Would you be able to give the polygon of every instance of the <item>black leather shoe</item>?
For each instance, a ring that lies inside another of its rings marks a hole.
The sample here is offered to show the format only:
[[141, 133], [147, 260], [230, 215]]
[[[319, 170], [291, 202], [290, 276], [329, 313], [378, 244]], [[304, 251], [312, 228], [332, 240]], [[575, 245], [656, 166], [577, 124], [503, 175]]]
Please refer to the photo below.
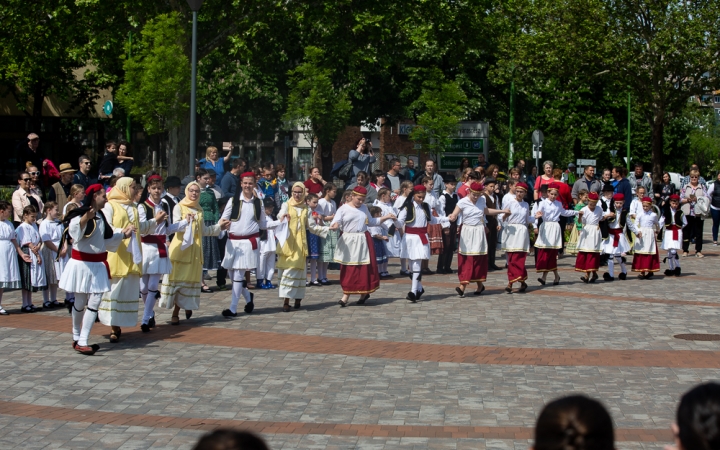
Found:
[[411, 291], [407, 293], [406, 299], [409, 300], [414, 303], [415, 302], [417, 301], [417, 298], [414, 292]]
[[227, 317], [236, 317], [237, 315], [237, 313], [233, 313], [231, 310], [227, 309], [226, 309], [222, 311], [222, 316]]
[[[653, 278], [654, 274], [653, 272], [648, 272], [645, 277], [647, 279]], [[622, 279], [625, 279], [623, 276]]]
[[620, 273], [618, 276], [619, 279], [622, 280], [626, 280], [627, 276], [627, 274], [625, 273]]
[[603, 277], [604, 281], [614, 281], [614, 277], [610, 276], [607, 272], [603, 274]]
[[150, 328], [155, 328], [156, 324], [155, 317], [153, 316], [148, 322], [149, 329]]
[[418, 301], [420, 298], [425, 292], [424, 287], [421, 291], [416, 294], [416, 297]]
[[252, 301], [245, 303], [244, 311], [249, 314], [253, 312], [254, 308], [254, 302]]
[[150, 330], [150, 328], [148, 324], [141, 324], [141, 331], [144, 333], [148, 333]]

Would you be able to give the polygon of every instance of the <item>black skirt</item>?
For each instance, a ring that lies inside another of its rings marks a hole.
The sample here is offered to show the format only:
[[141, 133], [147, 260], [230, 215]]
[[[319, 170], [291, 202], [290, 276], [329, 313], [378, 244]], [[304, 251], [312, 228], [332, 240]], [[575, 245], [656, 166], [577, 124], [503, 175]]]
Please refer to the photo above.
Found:
[[[32, 286], [32, 272], [31, 263], [26, 262], [18, 255], [19, 268], [20, 274], [21, 285], [21, 289], [32, 292], [35, 292], [47, 290], [47, 285], [42, 286], [38, 287], [36, 286]], [[21, 249], [24, 254], [30, 255], [30, 250], [26, 247], [22, 247]], [[44, 270], [41, 264], [40, 266], [40, 270]]]

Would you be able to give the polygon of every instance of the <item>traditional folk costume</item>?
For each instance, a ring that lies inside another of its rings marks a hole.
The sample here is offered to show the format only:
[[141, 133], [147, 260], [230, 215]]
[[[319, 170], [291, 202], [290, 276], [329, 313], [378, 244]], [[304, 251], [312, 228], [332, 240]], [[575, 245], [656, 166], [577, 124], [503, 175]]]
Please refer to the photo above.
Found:
[[[231, 221], [222, 267], [226, 268], [232, 283], [232, 300], [229, 308], [221, 312], [224, 317], [236, 317], [240, 297], [244, 297], [245, 303], [244, 311], [249, 314], [254, 310], [254, 295], [248, 289], [245, 273], [258, 267], [260, 233], [267, 228], [267, 221], [263, 203], [257, 196], [246, 198], [242, 189], [238, 189], [233, 197], [226, 205], [221, 218]], [[241, 175], [241, 180], [246, 177], [254, 178], [254, 174], [249, 172]]]
[[[634, 247], [634, 253], [632, 267], [632, 272], [640, 272], [640, 278], [650, 279], [654, 273], [660, 269], [660, 263], [658, 249], [656, 239], [656, 227], [661, 229], [664, 224], [665, 217], [659, 216], [652, 210], [645, 212], [644, 210], [638, 213], [635, 221], [628, 222], [628, 226], [636, 236], [641, 233], [643, 237], [636, 237]], [[653, 204], [652, 198], [644, 197], [641, 203]]]
[[107, 260], [108, 250], [115, 250], [124, 238], [121, 232], [115, 232], [106, 220], [102, 211], [97, 211], [94, 218], [86, 223], [85, 229], [81, 229], [80, 220], [90, 209], [94, 194], [105, 189], [99, 183], [88, 187], [85, 192], [86, 197], [82, 207], [70, 211], [64, 218], [64, 224], [68, 227], [66, 235], [74, 241], [70, 259], [61, 274], [59, 286], [63, 290], [74, 293], [75, 300], [72, 306], [73, 336], [73, 348], [83, 354], [92, 354], [100, 347], [96, 345], [88, 346], [88, 338], [97, 316], [103, 293], [110, 291], [110, 270]]
[[131, 327], [137, 325], [139, 305], [138, 295], [141, 291], [140, 286], [140, 278], [142, 274], [142, 251], [140, 247], [139, 236], [149, 233], [156, 225], [154, 217], [147, 221], [140, 221], [138, 210], [132, 200], [131, 184], [135, 181], [129, 177], [122, 177], [108, 195], [108, 201], [103, 209], [103, 213], [109, 224], [116, 230], [122, 230], [132, 223], [135, 227], [136, 231], [131, 237], [123, 240], [115, 251], [109, 251], [107, 258], [112, 278], [110, 291], [104, 294], [99, 310], [99, 319], [104, 325], [113, 327], [110, 337], [110, 342], [116, 342], [120, 336], [120, 327]]
[[[430, 248], [428, 234], [428, 225], [438, 225], [442, 228], [450, 227], [447, 217], [437, 217], [432, 214], [428, 203], [417, 204], [411, 196], [401, 208], [397, 220], [398, 224], [405, 227], [404, 242], [401, 257], [408, 259], [410, 271], [412, 275], [412, 286], [406, 298], [415, 303], [424, 292], [421, 282], [422, 277], [421, 268], [421, 261], [430, 259]], [[416, 185], [413, 193], [426, 192], [426, 188], [422, 185]]]
[[[618, 276], [621, 280], [625, 280], [627, 276], [627, 271], [625, 259], [625, 255], [630, 251], [631, 247], [624, 230], [626, 225], [632, 229], [632, 220], [628, 221], [628, 211], [622, 210], [622, 208], [618, 211], [613, 204], [613, 208], [608, 208], [609, 211], [614, 211], [616, 215], [613, 219], [609, 219], [604, 221], [606, 228], [606, 237], [603, 235], [602, 251], [603, 255], [607, 255], [608, 272], [603, 274], [604, 281], [613, 281], [615, 277], [615, 264], [620, 263], [621, 272]], [[618, 193], [612, 197], [612, 202], [624, 202], [624, 194]], [[640, 214], [644, 213], [641, 209]]]
[[[357, 208], [348, 203], [339, 208], [332, 222], [338, 223], [342, 231], [335, 254], [335, 262], [341, 263], [340, 284], [345, 295], [360, 294], [361, 298], [358, 303], [362, 304], [369, 298], [370, 294], [379, 288], [380, 278], [377, 265], [375, 261], [376, 257], [373, 240], [368, 230], [368, 226], [373, 227], [377, 226], [382, 222], [377, 218], [372, 218], [365, 203]], [[353, 189], [353, 195], [366, 196], [367, 192], [366, 188], [358, 186]], [[347, 304], [340, 299], [339, 303], [343, 308]]]
[[[510, 214], [502, 217], [504, 223], [503, 232], [502, 249], [505, 253], [507, 258], [508, 270], [507, 274], [509, 284], [505, 291], [512, 294], [512, 284], [516, 282], [521, 282], [520, 292], [524, 292], [527, 288], [526, 281], [528, 277], [526, 265], [526, 261], [527, 255], [530, 249], [530, 244], [528, 227], [533, 221], [530, 211], [529, 205], [524, 201], [519, 201], [515, 198], [510, 198], [506, 195], [507, 201], [503, 200], [503, 207], [510, 210]], [[521, 190], [526, 193], [528, 189], [526, 183], [521, 182], [516, 185], [516, 190]]]
[[[171, 274], [172, 266], [168, 252], [168, 236], [184, 230], [187, 225], [187, 221], [183, 220], [170, 224], [168, 218], [162, 222], [157, 224], [141, 237], [142, 247], [142, 276], [140, 280], [140, 294], [144, 304], [144, 309], [141, 328], [144, 333], [155, 326], [155, 320], [154, 307], [157, 300], [160, 296], [160, 283], [163, 276]], [[142, 223], [153, 219], [156, 215], [164, 210], [162, 203], [154, 204], [150, 198], [138, 206], [139, 221]], [[154, 175], [147, 180], [161, 179], [158, 175]]]
[[[457, 222], [451, 222], [449, 226], [449, 234], [443, 234], [443, 249], [442, 253], [439, 257], [436, 271], [439, 273], [453, 273], [451, 268], [454, 252], [456, 247], [457, 231]], [[447, 216], [454, 211], [459, 199], [455, 192], [449, 193], [446, 189], [438, 199], [439, 205], [439, 209], [443, 211], [443, 215]]]
[[[461, 211], [457, 219], [462, 221], [460, 234], [458, 254], [458, 277], [460, 284], [464, 286], [471, 283], [482, 283], [486, 281], [488, 269], [488, 246], [485, 228], [485, 218], [486, 200], [484, 196], [480, 195], [476, 203], [472, 202], [468, 195], [459, 201], [455, 207]], [[468, 190], [480, 194], [483, 188], [479, 183], [473, 183]], [[464, 290], [457, 288], [456, 290], [460, 296], [464, 298]], [[474, 293], [478, 295], [484, 290], [484, 286], [480, 291]]]
[[[540, 218], [542, 222], [539, 227], [535, 244], [536, 252], [536, 271], [545, 273], [553, 271], [557, 271], [557, 259], [559, 250], [562, 248], [562, 231], [558, 221], [561, 216], [568, 217], [576, 216], [579, 212], [564, 209], [561, 202], [557, 200], [552, 201], [546, 198], [537, 203], [537, 212], [543, 214]], [[554, 182], [548, 186], [548, 191], [553, 190], [559, 191], [558, 183]], [[541, 285], [546, 282], [541, 278]], [[557, 278], [554, 284], [558, 284]]]
[[[321, 246], [319, 262], [320, 262], [319, 268], [320, 272], [318, 277], [321, 285], [329, 285], [330, 283], [327, 278], [327, 273], [329, 265], [333, 260], [335, 251], [339, 237], [338, 231], [334, 230], [329, 230], [326, 237], [321, 238]], [[321, 206], [324, 212], [324, 216], [334, 216], [337, 210], [336, 202], [333, 200], [325, 200], [325, 198], [321, 198], [318, 202], [319, 206]], [[329, 226], [332, 221], [324, 221], [324, 226]]]
[[50, 241], [59, 250], [57, 252], [52, 251], [47, 245], [43, 245], [41, 252], [43, 267], [45, 273], [48, 289], [43, 292], [44, 302], [42, 307], [49, 308], [58, 307], [61, 305], [57, 301], [57, 293], [59, 280], [62, 274], [62, 271], [70, 256], [70, 250], [61, 259], [57, 256], [62, 249], [58, 247], [60, 243], [64, 229], [62, 223], [58, 220], [45, 219], [40, 225], [39, 230], [42, 242]]
[[279, 270], [279, 297], [286, 299], [282, 309], [286, 312], [290, 310], [289, 299], [295, 299], [294, 305], [296, 309], [300, 308], [301, 302], [305, 295], [306, 285], [306, 261], [308, 249], [306, 231], [326, 238], [329, 227], [316, 225], [314, 220], [311, 220], [311, 213], [305, 201], [307, 190], [304, 184], [300, 182], [296, 182], [291, 189], [302, 189], [303, 193], [299, 201], [292, 197], [283, 204], [277, 218], [281, 221], [287, 217], [288, 223], [288, 236], [284, 243], [277, 250], [279, 258], [277, 266]]
[[[431, 256], [432, 255], [441, 255], [443, 251], [443, 227], [439, 222], [437, 223], [432, 223], [427, 226], [427, 231]], [[445, 217], [444, 209], [440, 207], [439, 199], [432, 190], [427, 192], [424, 201], [429, 207], [429, 208], [433, 217]]]
[[[381, 224], [387, 233], [388, 239], [387, 241], [383, 241], [387, 258], [400, 258], [402, 251], [402, 231], [395, 220], [387, 219]], [[379, 207], [382, 211], [382, 215], [393, 214], [397, 215], [397, 211], [392, 203], [383, 203], [379, 199], [374, 202], [373, 206]]]
[[[408, 269], [408, 264], [407, 258], [402, 257], [403, 252], [406, 244], [404, 237], [404, 231], [402, 226], [396, 228], [400, 231], [399, 236], [400, 266], [401, 264], [400, 276], [412, 276], [411, 272]], [[399, 195], [396, 198], [393, 205], [394, 213], [397, 215], [407, 200], [406, 196]]]
[[596, 204], [593, 210], [589, 205], [584, 207], [579, 211], [582, 216], [582, 229], [579, 237], [577, 246], [578, 254], [576, 258], [575, 271], [582, 272], [586, 274], [580, 279], [586, 283], [593, 282], [597, 279], [597, 272], [600, 266], [600, 257], [603, 243], [599, 226], [604, 217], [602, 208], [598, 206], [599, 196], [594, 192], [588, 193], [590, 203]]
[[[321, 238], [317, 235], [308, 232], [306, 235], [308, 246], [308, 261], [310, 276], [310, 280], [309, 285], [314, 286], [319, 286], [323, 285], [319, 281], [320, 277], [320, 266]], [[314, 208], [309, 207], [310, 215], [309, 220], [316, 225], [324, 225], [322, 218], [325, 214], [324, 209], [319, 204]]]
[[3, 262], [0, 266], [0, 291], [6, 289], [21, 289], [18, 254], [12, 241], [16, 239], [15, 228], [9, 220], [0, 221], [0, 256]]
[[375, 262], [378, 268], [379, 275], [382, 277], [387, 275], [387, 263], [388, 259], [385, 244], [386, 241], [382, 238], [388, 236], [388, 230], [381, 224], [368, 227], [368, 231], [371, 236], [375, 254]]
[[[272, 217], [267, 217], [266, 220], [267, 229], [265, 234], [261, 234], [259, 245], [260, 254], [259, 263], [256, 271], [258, 283], [260, 283], [262, 289], [273, 289], [278, 287], [272, 284], [272, 279], [275, 272], [277, 244], [274, 229], [281, 225], [281, 221], [273, 219]], [[271, 197], [264, 200], [265, 207], [270, 202], [274, 208], [275, 202]]]
[[[669, 268], [665, 272], [665, 276], [680, 276], [681, 273], [680, 262], [677, 252], [682, 250], [683, 240], [683, 229], [687, 224], [687, 219], [684, 214], [680, 209], [673, 209], [668, 202], [665, 207], [663, 212], [665, 229], [662, 242], [662, 249], [667, 251], [667, 256], [665, 259], [668, 263]], [[668, 200], [680, 201], [679, 195], [673, 193]]]
[[27, 262], [18, 256], [18, 260], [20, 272], [23, 304], [22, 309], [23, 312], [35, 312], [43, 308], [36, 308], [32, 303], [32, 292], [43, 291], [47, 289], [47, 285], [45, 273], [41, 259], [36, 256], [34, 252], [30, 251], [29, 245], [37, 246], [41, 244], [41, 240], [37, 225], [22, 222], [15, 231], [17, 237], [17, 241], [22, 251], [31, 258], [31, 262]]
[[[176, 205], [173, 210], [173, 223], [179, 222], [189, 214], [195, 215], [194, 219], [189, 222], [183, 234], [178, 233], [170, 244], [169, 255], [172, 268], [170, 273], [163, 276], [160, 292], [161, 293], [160, 306], [170, 309], [175, 307], [185, 309], [187, 319], [192, 315], [192, 311], [199, 309], [200, 294], [203, 263], [202, 236], [218, 236], [221, 231], [219, 224], [208, 226], [204, 224], [202, 208], [197, 200], [192, 202], [189, 198], [189, 188], [194, 186], [201, 190], [198, 182], [190, 182], [185, 189], [185, 198]], [[179, 319], [176, 315], [171, 318], [171, 325], [179, 325]]]

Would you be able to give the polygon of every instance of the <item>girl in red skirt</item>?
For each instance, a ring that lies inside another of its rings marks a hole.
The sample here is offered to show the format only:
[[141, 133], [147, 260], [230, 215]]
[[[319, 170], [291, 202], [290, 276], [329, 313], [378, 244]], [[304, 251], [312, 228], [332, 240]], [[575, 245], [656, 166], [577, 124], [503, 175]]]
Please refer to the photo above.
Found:
[[628, 221], [627, 225], [637, 237], [634, 243], [634, 253], [632, 267], [632, 272], [640, 272], [639, 278], [644, 279], [650, 279], [660, 268], [660, 262], [656, 238], [656, 228], [660, 229], [663, 227], [665, 220], [663, 216], [659, 217], [653, 210], [653, 201], [649, 196], [642, 198], [642, 212], [638, 214], [635, 221]]
[[553, 284], [558, 286], [560, 279], [557, 269], [558, 250], [562, 248], [562, 231], [558, 221], [561, 216], [568, 217], [573, 217], [578, 215], [578, 211], [568, 210], [564, 209], [561, 202], [557, 200], [560, 186], [559, 182], [553, 182], [548, 185], [547, 194], [549, 196], [538, 203], [535, 218], [544, 220], [539, 228], [535, 244], [536, 252], [536, 271], [542, 273], [542, 277], [537, 280], [544, 286], [546, 282], [547, 273], [552, 271], [555, 276]]
[[482, 184], [476, 182], [471, 184], [468, 190], [468, 195], [459, 201], [454, 210], [448, 217], [449, 221], [454, 221], [462, 217], [462, 226], [460, 236], [458, 256], [458, 277], [461, 285], [455, 289], [460, 297], [464, 297], [466, 286], [472, 282], [477, 283], [477, 288], [473, 295], [480, 295], [485, 289], [483, 283], [486, 279], [488, 267], [488, 257], [487, 252], [488, 248], [485, 225], [485, 216], [503, 214], [509, 214], [510, 210], [487, 209], [486, 201], [482, 194], [484, 188]]
[[518, 282], [522, 283], [518, 292], [524, 292], [527, 288], [527, 270], [525, 266], [526, 258], [530, 248], [528, 225], [533, 222], [528, 204], [524, 200], [528, 188], [527, 184], [520, 182], [515, 185], [515, 195], [511, 198], [506, 194], [507, 201], [503, 206], [511, 212], [500, 219], [504, 221], [503, 230], [503, 239], [502, 248], [506, 255], [508, 267], [508, 284], [505, 290], [508, 294], [512, 294], [513, 283]]
[[582, 223], [582, 229], [577, 243], [578, 254], [576, 258], [575, 271], [586, 273], [580, 279], [586, 283], [595, 282], [598, 278], [597, 272], [600, 265], [600, 256], [602, 249], [602, 238], [599, 225], [601, 221], [616, 215], [609, 211], [605, 216], [602, 209], [597, 206], [599, 199], [598, 193], [592, 192], [588, 194], [588, 205], [582, 208], [579, 212], [579, 217]]

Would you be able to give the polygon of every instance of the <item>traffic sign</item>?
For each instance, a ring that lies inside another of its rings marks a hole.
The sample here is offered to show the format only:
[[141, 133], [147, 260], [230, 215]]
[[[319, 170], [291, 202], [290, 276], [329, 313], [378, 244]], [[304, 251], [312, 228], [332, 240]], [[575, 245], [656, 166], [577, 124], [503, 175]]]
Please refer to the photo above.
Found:
[[448, 152], [457, 153], [477, 153], [482, 152], [484, 148], [483, 139], [452, 139], [451, 143], [447, 149]]
[[533, 145], [538, 146], [542, 146], [544, 141], [544, 136], [542, 131], [535, 129], [537, 130], [534, 130], [531, 137]]
[[460, 166], [463, 158], [469, 158], [464, 154], [443, 154], [439, 159], [439, 170], [444, 171], [457, 170]]
[[581, 167], [590, 166], [596, 166], [596, 160], [588, 159], [577, 159], [576, 164], [578, 166], [583, 166]]
[[109, 116], [112, 113], [113, 109], [113, 102], [109, 100], [108, 100], [104, 103], [103, 108], [103, 110], [105, 114]]

